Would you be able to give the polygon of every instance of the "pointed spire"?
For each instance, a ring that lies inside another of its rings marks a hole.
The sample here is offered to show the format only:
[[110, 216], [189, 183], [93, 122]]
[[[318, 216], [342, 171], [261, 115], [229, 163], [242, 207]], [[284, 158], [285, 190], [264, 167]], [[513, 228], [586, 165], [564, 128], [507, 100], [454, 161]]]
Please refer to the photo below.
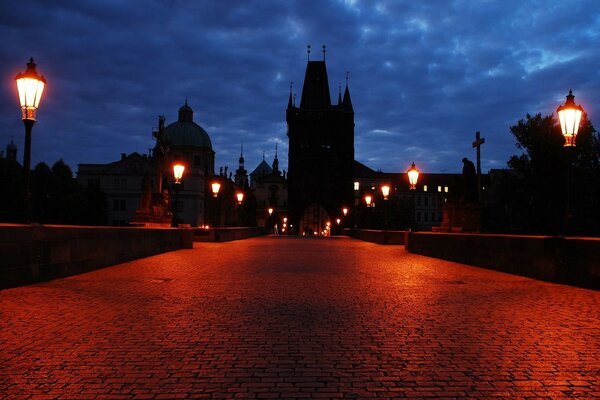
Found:
[[265, 160], [265, 152], [263, 149], [263, 155], [262, 156], [264, 162]]
[[338, 100], [338, 106], [341, 106], [342, 104], [341, 86], [341, 83], [339, 83]]
[[322, 49], [323, 53], [323, 61], [327, 60], [326, 59], [326, 45], [323, 45], [322, 47], [323, 51]]
[[311, 45], [309, 45], [311, 44], [307, 45], [307, 61], [310, 61], [310, 54], [311, 50], [309, 49], [311, 49]]
[[293, 107], [292, 96], [293, 85], [293, 81], [290, 81], [290, 90], [288, 104], [287, 108], [289, 109]]
[[348, 84], [349, 76], [349, 72], [347, 72], [346, 75], [346, 85], [342, 103], [345, 110], [353, 112], [353, 108], [350, 96]]
[[278, 162], [278, 150], [277, 146], [278, 144], [276, 140], [275, 145], [275, 155], [272, 166], [272, 173], [278, 175], [279, 175]]
[[245, 160], [244, 161], [243, 152], [243, 142], [241, 142], [241, 147], [239, 161], [239, 165], [240, 169], [243, 169]]

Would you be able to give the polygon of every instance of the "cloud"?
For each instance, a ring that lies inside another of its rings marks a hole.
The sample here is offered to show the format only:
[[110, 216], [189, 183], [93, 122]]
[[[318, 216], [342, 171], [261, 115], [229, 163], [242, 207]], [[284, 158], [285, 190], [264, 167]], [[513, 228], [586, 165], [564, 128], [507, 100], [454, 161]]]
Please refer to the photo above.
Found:
[[218, 165], [238, 166], [239, 146], [243, 140], [247, 170], [252, 170], [262, 159], [263, 149], [271, 163], [277, 139], [281, 169], [287, 169], [287, 146], [285, 115], [290, 81], [294, 81], [294, 93], [301, 94], [306, 62], [306, 44], [312, 44], [311, 59], [322, 59], [321, 44], [327, 44], [326, 55], [332, 101], [337, 101], [338, 85], [344, 85], [347, 70], [356, 119], [355, 138], [356, 157], [375, 169], [402, 171], [413, 161], [434, 171], [460, 171], [462, 156], [474, 157], [471, 143], [478, 129], [486, 138], [482, 159], [483, 169], [502, 167], [511, 154], [517, 153], [508, 128], [529, 113], [551, 114], [571, 88], [594, 120], [600, 100], [600, 51], [597, 46], [600, 23], [595, 0], [577, 2], [573, 4], [531, 1], [479, 2], [460, 0], [442, 3], [435, 1], [279, 1], [243, 2], [133, 0], [125, 4], [120, 1], [65, 0], [52, 2], [23, 0], [19, 8], [0, 3], [0, 33], [4, 39], [0, 54], [0, 124], [0, 147], [10, 142], [11, 136], [22, 150], [23, 134], [12, 78], [32, 55], [49, 83], [33, 133], [32, 162], [63, 159], [75, 169], [78, 162], [113, 162], [121, 152], [146, 152], [152, 145], [151, 132], [159, 115], [166, 115], [168, 124], [176, 119], [178, 109], [187, 98], [195, 113], [195, 119], [211, 136]]

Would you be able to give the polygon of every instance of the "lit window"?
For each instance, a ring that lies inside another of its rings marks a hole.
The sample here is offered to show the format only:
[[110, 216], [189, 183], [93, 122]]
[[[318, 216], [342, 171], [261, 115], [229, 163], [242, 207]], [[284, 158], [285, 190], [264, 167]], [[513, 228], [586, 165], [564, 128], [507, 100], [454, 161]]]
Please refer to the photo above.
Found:
[[446, 186], [444, 188], [444, 192], [447, 193], [448, 193], [449, 188]]
[[441, 192], [442, 191], [442, 187], [440, 186], [438, 186], [438, 192]]
[[423, 187], [423, 191], [426, 192], [427, 192], [428, 188], [427, 185], [424, 185]]
[[355, 191], [359, 191], [359, 186], [360, 188], [359, 182], [355, 181], [354, 184], [354, 189]]

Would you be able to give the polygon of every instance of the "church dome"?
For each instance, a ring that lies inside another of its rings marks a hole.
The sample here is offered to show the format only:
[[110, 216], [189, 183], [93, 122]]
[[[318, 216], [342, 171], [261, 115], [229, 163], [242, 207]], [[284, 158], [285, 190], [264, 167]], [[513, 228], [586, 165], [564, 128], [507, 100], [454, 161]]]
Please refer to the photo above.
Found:
[[209, 135], [204, 129], [193, 121], [193, 109], [188, 105], [186, 100], [185, 104], [179, 109], [179, 114], [178, 121], [167, 126], [165, 131], [167, 139], [171, 146], [180, 147], [195, 147], [208, 148], [212, 150], [212, 147]]

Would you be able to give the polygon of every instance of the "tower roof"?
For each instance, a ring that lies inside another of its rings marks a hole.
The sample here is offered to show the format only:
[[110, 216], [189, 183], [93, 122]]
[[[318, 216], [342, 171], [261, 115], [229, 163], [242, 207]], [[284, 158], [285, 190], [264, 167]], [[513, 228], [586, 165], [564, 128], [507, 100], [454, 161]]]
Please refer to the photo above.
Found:
[[212, 146], [210, 138], [207, 132], [200, 126], [193, 121], [193, 109], [188, 105], [186, 100], [185, 104], [179, 109], [179, 116], [178, 121], [173, 123], [166, 127], [165, 133], [171, 146], [186, 146], [207, 148], [212, 149]]
[[267, 175], [271, 174], [273, 170], [272, 169], [264, 159], [261, 162], [254, 170], [250, 175]]
[[300, 106], [301, 109], [325, 109], [331, 107], [331, 102], [325, 61], [308, 61], [306, 70]]

